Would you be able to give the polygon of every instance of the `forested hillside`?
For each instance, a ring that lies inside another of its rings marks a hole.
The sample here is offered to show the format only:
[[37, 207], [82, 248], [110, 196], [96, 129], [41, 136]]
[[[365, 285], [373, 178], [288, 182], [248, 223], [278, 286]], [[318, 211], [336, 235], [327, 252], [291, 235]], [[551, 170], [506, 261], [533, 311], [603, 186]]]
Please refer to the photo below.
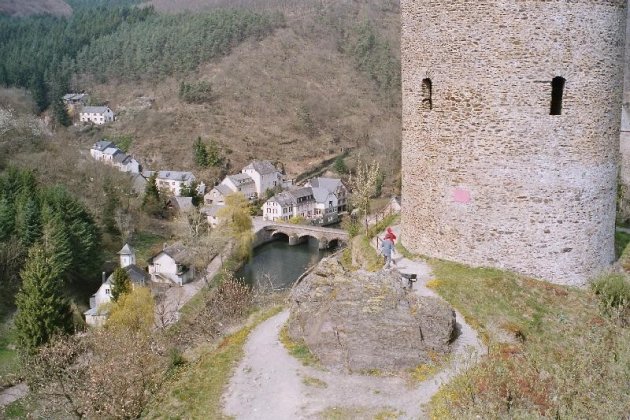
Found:
[[[222, 0], [148, 3], [156, 8], [127, 8], [135, 1], [118, 1], [103, 9], [101, 0], [70, 0], [74, 13], [70, 18], [40, 17], [0, 20], [0, 84], [26, 87], [31, 91], [40, 111], [52, 104], [53, 115], [62, 123], [59, 96], [67, 91], [89, 91], [94, 104], [108, 103], [118, 115], [116, 124], [76, 134], [76, 139], [86, 146], [102, 137], [131, 137], [131, 150], [147, 168], [193, 169], [203, 180], [212, 183], [226, 171], [236, 170], [254, 156], [282, 162], [293, 177], [349, 149], [352, 157], [382, 154], [387, 185], [394, 185], [399, 166], [397, 153], [400, 142], [400, 65], [398, 55], [399, 18], [397, 1], [375, 0], [361, 3], [255, 0], [228, 2]], [[218, 143], [223, 165], [215, 168], [195, 168], [191, 148], [197, 138]], [[183, 85], [196, 99], [179, 94]]]

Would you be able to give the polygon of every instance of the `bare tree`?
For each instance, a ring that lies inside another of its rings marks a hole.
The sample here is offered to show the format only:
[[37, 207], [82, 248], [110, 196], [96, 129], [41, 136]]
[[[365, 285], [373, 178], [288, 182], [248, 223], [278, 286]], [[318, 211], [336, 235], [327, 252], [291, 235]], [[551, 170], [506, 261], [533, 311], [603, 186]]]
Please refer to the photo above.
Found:
[[380, 166], [378, 162], [374, 161], [370, 164], [359, 161], [354, 175], [352, 175], [349, 181], [352, 189], [353, 200], [356, 206], [363, 215], [365, 223], [366, 236], [369, 228], [368, 218], [370, 210], [370, 199], [375, 194], [380, 170]]

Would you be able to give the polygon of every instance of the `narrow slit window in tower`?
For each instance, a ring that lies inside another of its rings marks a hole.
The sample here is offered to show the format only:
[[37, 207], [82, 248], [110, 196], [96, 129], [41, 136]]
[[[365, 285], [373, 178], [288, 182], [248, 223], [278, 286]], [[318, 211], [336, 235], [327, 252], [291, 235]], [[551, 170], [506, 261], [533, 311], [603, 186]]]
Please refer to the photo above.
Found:
[[424, 110], [432, 110], [432, 82], [430, 78], [426, 78], [422, 80], [422, 89], [421, 87], [422, 99], [421, 108]]
[[558, 76], [553, 78], [551, 85], [552, 85], [550, 115], [561, 115], [562, 109], [563, 94], [565, 83], [565, 78]]

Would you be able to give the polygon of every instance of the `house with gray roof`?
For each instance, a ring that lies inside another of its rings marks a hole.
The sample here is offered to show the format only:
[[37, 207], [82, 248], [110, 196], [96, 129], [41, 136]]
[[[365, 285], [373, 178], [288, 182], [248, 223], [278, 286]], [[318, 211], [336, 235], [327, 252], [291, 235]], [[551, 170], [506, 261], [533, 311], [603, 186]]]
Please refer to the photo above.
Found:
[[233, 192], [238, 192], [244, 195], [248, 200], [252, 200], [257, 199], [258, 195], [255, 182], [252, 177], [245, 173], [240, 173], [233, 175], [229, 175], [225, 177], [221, 184], [227, 186]]
[[316, 199], [320, 208], [330, 208], [331, 204], [334, 208], [334, 211], [340, 213], [347, 210], [348, 201], [349, 195], [347, 187], [344, 184], [341, 179], [322, 177], [318, 177], [308, 180], [304, 185], [307, 187], [320, 188], [326, 191], [335, 197], [328, 197], [324, 198], [323, 192], [318, 192]]
[[107, 106], [86, 106], [81, 109], [79, 116], [79, 120], [86, 123], [89, 122], [99, 125], [114, 121], [115, 117], [114, 112]]
[[[113, 279], [113, 272], [109, 277], [105, 278], [105, 273], [103, 273], [103, 282], [95, 294], [90, 297], [90, 309], [84, 312], [85, 318], [87, 324], [95, 327], [103, 325], [109, 316], [109, 307], [112, 300], [112, 295], [111, 291]], [[150, 275], [136, 264], [135, 250], [126, 243], [118, 253], [120, 257], [120, 267], [126, 271], [131, 281], [132, 287], [146, 286], [150, 279]]]
[[141, 169], [139, 162], [132, 156], [125, 153], [121, 150], [112, 142], [104, 139], [94, 144], [90, 150], [90, 154], [94, 159], [115, 167], [121, 171], [136, 174], [140, 173]]
[[282, 187], [285, 182], [285, 178], [281, 171], [273, 165], [270, 161], [260, 160], [254, 160], [242, 169], [242, 173], [249, 175], [253, 179], [258, 197], [262, 197], [268, 189], [272, 190], [277, 187]]
[[89, 99], [89, 95], [84, 93], [68, 93], [62, 97], [64, 103], [68, 106], [76, 106], [78, 105], [83, 106], [87, 105]]
[[220, 209], [225, 206], [219, 205], [207, 205], [200, 208], [201, 213], [206, 216], [208, 224], [212, 227], [216, 227], [220, 221], [218, 216]]
[[164, 247], [163, 250], [156, 254], [148, 260], [149, 264], [149, 272], [152, 281], [159, 283], [175, 284], [181, 286], [193, 280], [195, 271], [190, 253], [180, 242], [173, 245]]
[[181, 190], [183, 186], [190, 187], [195, 180], [194, 176], [191, 172], [177, 171], [158, 171], [156, 177], [156, 184], [159, 189], [166, 191], [174, 196], [181, 196]]
[[204, 204], [207, 205], [221, 205], [219, 206], [225, 205], [225, 197], [230, 194], [234, 192], [230, 189], [228, 185], [223, 184], [219, 184], [211, 189], [209, 192], [204, 195]]

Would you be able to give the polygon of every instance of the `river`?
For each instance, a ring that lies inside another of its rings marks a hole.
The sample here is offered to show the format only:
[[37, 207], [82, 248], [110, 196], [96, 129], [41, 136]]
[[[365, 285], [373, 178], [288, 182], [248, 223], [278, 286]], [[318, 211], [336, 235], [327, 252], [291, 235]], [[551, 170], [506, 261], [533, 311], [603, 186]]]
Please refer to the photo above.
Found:
[[326, 256], [332, 254], [335, 250], [318, 250], [318, 241], [312, 238], [306, 243], [293, 246], [288, 246], [288, 239], [278, 240], [264, 244], [254, 249], [253, 257], [250, 262], [237, 271], [236, 276], [244, 279], [246, 283], [254, 286], [259, 285], [266, 287], [270, 285], [275, 289], [281, 289], [290, 288], [295, 281], [303, 274], [306, 269], [317, 263]]

